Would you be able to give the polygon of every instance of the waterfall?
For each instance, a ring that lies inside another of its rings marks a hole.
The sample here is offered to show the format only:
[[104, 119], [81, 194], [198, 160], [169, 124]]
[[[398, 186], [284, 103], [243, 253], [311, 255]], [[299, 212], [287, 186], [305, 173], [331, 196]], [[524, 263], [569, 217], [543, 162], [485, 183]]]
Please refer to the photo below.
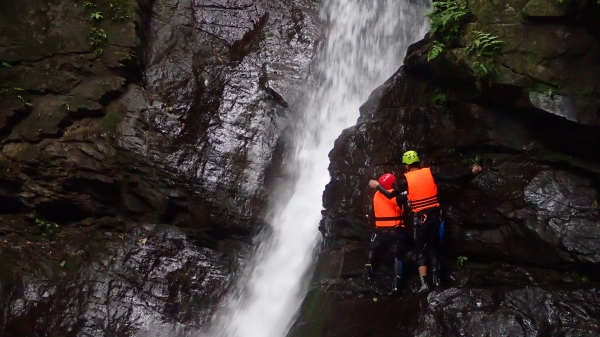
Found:
[[306, 280], [312, 270], [316, 248], [320, 239], [317, 227], [321, 217], [323, 191], [330, 178], [327, 168], [329, 163], [328, 154], [342, 130], [355, 124], [359, 114], [359, 107], [373, 90], [395, 72], [401, 64], [408, 45], [423, 37], [427, 28], [423, 13], [428, 6], [428, 1], [410, 0], [324, 0], [321, 14], [328, 27], [327, 38], [315, 60], [314, 76], [316, 84], [309, 88], [307, 103], [301, 120], [294, 124], [294, 150], [288, 164], [297, 179], [292, 187], [287, 190], [279, 205], [274, 206], [269, 222], [272, 227], [268, 234], [264, 233], [255, 239], [257, 246], [252, 257], [242, 272], [235, 290], [229, 296], [213, 320], [208, 337], [281, 337], [285, 336], [306, 293]]

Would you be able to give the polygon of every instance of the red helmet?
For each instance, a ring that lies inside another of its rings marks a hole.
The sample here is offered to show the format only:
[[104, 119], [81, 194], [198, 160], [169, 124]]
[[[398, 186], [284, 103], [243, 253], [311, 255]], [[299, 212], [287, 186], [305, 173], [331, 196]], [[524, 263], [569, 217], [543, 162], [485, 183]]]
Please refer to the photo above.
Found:
[[393, 184], [396, 182], [396, 178], [393, 174], [387, 173], [383, 175], [378, 179], [379, 184], [385, 189], [387, 190], [392, 189]]

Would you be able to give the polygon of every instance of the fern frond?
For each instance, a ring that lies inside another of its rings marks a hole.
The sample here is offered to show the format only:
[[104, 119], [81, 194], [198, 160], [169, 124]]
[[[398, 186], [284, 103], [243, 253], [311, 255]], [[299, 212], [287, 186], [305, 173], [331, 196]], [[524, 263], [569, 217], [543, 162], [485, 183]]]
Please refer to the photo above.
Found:
[[427, 56], [427, 60], [428, 62], [434, 59], [444, 51], [444, 49], [445, 45], [442, 43], [438, 41], [434, 41], [431, 45]]

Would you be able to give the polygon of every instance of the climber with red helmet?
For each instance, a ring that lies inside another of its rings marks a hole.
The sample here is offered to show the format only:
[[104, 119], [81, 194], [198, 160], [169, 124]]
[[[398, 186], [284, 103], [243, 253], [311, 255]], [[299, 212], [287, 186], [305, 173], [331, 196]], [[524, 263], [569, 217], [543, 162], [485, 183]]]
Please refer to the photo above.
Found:
[[440, 181], [457, 182], [468, 179], [479, 173], [483, 169], [478, 165], [473, 165], [470, 173], [453, 176], [447, 176], [432, 172], [430, 168], [421, 166], [417, 151], [406, 151], [401, 159], [406, 169], [403, 179], [397, 182], [396, 188], [390, 191], [379, 182], [375, 180], [370, 180], [369, 186], [378, 190], [383, 195], [391, 200], [395, 198], [399, 205], [407, 204], [410, 211], [410, 218], [412, 218], [413, 236], [416, 253], [416, 260], [422, 287], [417, 292], [418, 294], [426, 292], [430, 289], [427, 282], [427, 262], [429, 258], [432, 269], [432, 281], [435, 286], [440, 286], [439, 265], [437, 257], [437, 251], [441, 213], [438, 199], [437, 186], [436, 182]]
[[[378, 191], [376, 191], [373, 198], [373, 212], [371, 218], [375, 228], [371, 236], [370, 246], [363, 276], [367, 279], [371, 279], [373, 275], [373, 269], [372, 265], [376, 252], [383, 247], [393, 248], [394, 254], [394, 263], [393, 268], [395, 273], [395, 277], [392, 286], [392, 293], [398, 290], [402, 274], [402, 252], [404, 241], [404, 223], [402, 207], [397, 204], [394, 197], [388, 198]], [[379, 177], [378, 184], [389, 193], [394, 190], [396, 178], [393, 174], [387, 173]]]

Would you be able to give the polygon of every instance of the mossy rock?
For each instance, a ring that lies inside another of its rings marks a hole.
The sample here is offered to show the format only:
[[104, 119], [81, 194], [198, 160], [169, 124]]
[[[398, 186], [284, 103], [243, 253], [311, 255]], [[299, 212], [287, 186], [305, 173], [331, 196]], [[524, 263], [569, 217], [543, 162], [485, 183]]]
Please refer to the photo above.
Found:
[[105, 32], [107, 36], [107, 45], [114, 45], [124, 47], [128, 47], [132, 48], [136, 46], [138, 40], [137, 35], [135, 29], [135, 23], [128, 21], [106, 21], [106, 20], [102, 22], [101, 27]]
[[96, 101], [86, 99], [80, 96], [70, 96], [61, 103], [68, 112], [72, 116], [76, 118], [80, 118], [86, 116], [102, 116], [104, 113], [104, 106]]
[[600, 174], [600, 164], [595, 163], [580, 159], [571, 155], [566, 154], [545, 149], [539, 153], [536, 157], [536, 159], [542, 162], [547, 162], [555, 164], [564, 164], [581, 169]]
[[586, 99], [585, 97], [577, 96], [571, 96], [546, 93], [540, 93], [531, 91], [529, 94], [529, 99], [533, 106], [539, 109], [567, 119], [574, 122], [582, 124], [596, 126], [600, 125], [600, 100], [592, 98]]
[[135, 12], [138, 7], [136, 0], [92, 0], [89, 2], [96, 6], [94, 10], [97, 10], [102, 12], [105, 20], [117, 22], [122, 21], [132, 21], [135, 17]]
[[3, 154], [10, 158], [21, 162], [25, 162], [30, 161], [36, 158], [41, 154], [37, 146], [32, 144], [26, 143], [9, 143], [4, 146], [3, 150]]
[[300, 310], [300, 316], [299, 318], [289, 332], [287, 337], [318, 337], [325, 336], [326, 328], [326, 322], [330, 315], [328, 303], [330, 303], [330, 301], [326, 299], [328, 297], [326, 292], [322, 288], [318, 287], [312, 289], [305, 298]]
[[522, 9], [527, 5], [528, 0], [468, 0], [468, 7], [480, 23], [518, 23], [523, 21]]
[[473, 80], [472, 72], [470, 69], [471, 57], [466, 52], [465, 48], [454, 48], [447, 51], [443, 60], [435, 69], [434, 73], [435, 79], [440, 79], [442, 83], [450, 84], [457, 80], [465, 82], [472, 82]]
[[61, 134], [62, 128], [66, 122], [67, 117], [67, 112], [61, 103], [64, 97], [60, 96], [47, 95], [40, 97], [34, 98], [33, 102], [33, 111], [22, 121], [14, 128], [8, 138], [10, 140], [14, 140], [25, 139], [29, 141], [39, 141], [43, 138], [49, 136], [56, 136]]
[[21, 115], [26, 114], [27, 110], [30, 110], [30, 106], [26, 105], [27, 101], [18, 98], [15, 92], [10, 95], [6, 95], [6, 97], [0, 97], [0, 130], [7, 129], [11, 126], [10, 120], [14, 120], [15, 115]]
[[14, 85], [20, 87], [36, 92], [43, 92], [66, 93], [80, 83], [83, 77], [75, 72], [61, 70], [61, 64], [55, 60], [45, 60], [35, 63], [29, 67], [18, 67], [19, 74], [15, 81]]
[[[355, 289], [356, 293], [348, 289], [352, 280], [347, 282], [339, 280], [329, 283], [315, 285], [308, 293], [300, 309], [299, 317], [290, 330], [288, 337], [352, 336], [397, 336], [398, 325], [407, 323], [412, 318], [406, 317], [414, 304], [410, 300], [372, 294], [365, 292], [365, 288]], [[358, 291], [363, 293], [356, 297]]]
[[104, 132], [114, 132], [119, 124], [124, 118], [127, 112], [127, 108], [119, 101], [114, 101], [106, 108], [106, 114], [100, 121], [98, 127], [99, 131]]
[[[498, 63], [518, 77], [500, 68], [498, 73], [503, 72], [499, 82], [531, 88], [537, 83], [544, 83], [563, 88], [568, 92], [584, 91], [591, 92], [600, 84], [600, 62], [600, 44], [584, 28], [573, 26], [546, 24], [526, 25], [516, 24], [494, 25], [486, 25], [478, 23], [466, 24], [465, 31], [461, 43], [467, 45], [472, 39], [472, 31], [481, 31], [498, 37], [503, 43], [495, 59]], [[573, 58], [580, 61], [573, 63]]]
[[529, 77], [519, 74], [504, 66], [499, 64], [496, 64], [497, 73], [493, 79], [494, 83], [510, 85], [520, 87], [526, 87], [531, 86], [533, 82]]
[[524, 17], [562, 17], [568, 15], [567, 7], [568, 1], [564, 0], [561, 1], [557, 0], [530, 0], [527, 4], [522, 10]]
[[131, 48], [124, 48], [119, 46], [109, 45], [104, 50], [102, 57], [102, 61], [107, 67], [115, 69], [122, 68], [128, 65], [135, 64], [137, 57], [133, 49]]
[[94, 77], [82, 83], [74, 89], [70, 94], [75, 97], [87, 100], [98, 102], [104, 99], [107, 95], [120, 93], [125, 83], [125, 79], [119, 76], [104, 76], [100, 77]]
[[54, 1], [50, 2], [33, 0], [5, 0], [2, 4], [2, 11], [0, 11], [0, 44], [14, 46], [0, 53], [0, 59], [10, 62], [23, 60], [30, 61], [35, 61], [51, 55], [70, 53], [78, 53], [90, 50], [87, 34], [88, 25], [85, 19], [84, 7], [70, 1]]

